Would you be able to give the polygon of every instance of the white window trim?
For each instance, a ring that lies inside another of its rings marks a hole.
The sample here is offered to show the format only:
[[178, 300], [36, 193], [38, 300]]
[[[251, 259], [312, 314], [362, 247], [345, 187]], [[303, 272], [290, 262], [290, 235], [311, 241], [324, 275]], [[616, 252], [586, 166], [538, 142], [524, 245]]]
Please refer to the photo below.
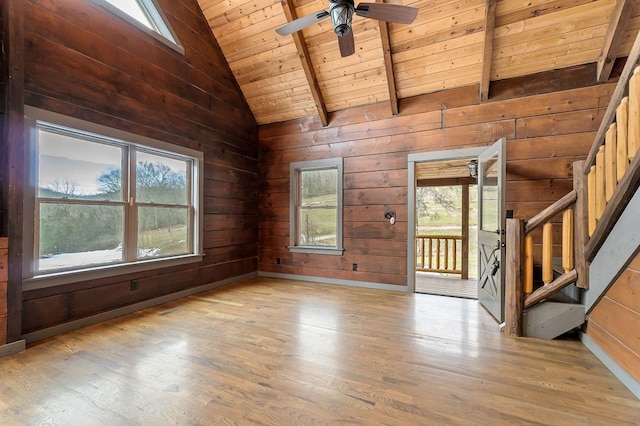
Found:
[[[30, 290], [89, 280], [162, 268], [203, 261], [203, 214], [204, 154], [199, 151], [109, 127], [25, 105], [26, 127], [26, 151], [27, 166], [25, 171], [24, 196], [25, 203], [23, 227], [23, 290]], [[170, 153], [180, 154], [194, 158], [193, 177], [194, 239], [193, 254], [163, 258], [141, 260], [133, 262], [84, 268], [76, 270], [36, 274], [34, 268], [35, 213], [34, 208], [37, 188], [36, 175], [36, 158], [34, 158], [36, 138], [34, 134], [36, 121], [42, 121], [125, 141], [130, 145], [149, 150], [149, 148]]]
[[99, 5], [113, 14], [133, 25], [182, 55], [185, 55], [185, 50], [170, 25], [166, 17], [158, 5], [155, 0], [141, 0], [144, 10], [148, 13], [152, 23], [156, 26], [157, 30], [150, 29], [139, 21], [105, 0], [91, 0], [95, 3]]
[[[290, 163], [290, 243], [289, 248], [290, 252], [314, 254], [335, 255], [342, 255], [344, 251], [343, 244], [343, 157]], [[337, 217], [336, 240], [337, 247], [305, 246], [296, 245], [297, 225], [297, 204], [299, 188], [298, 176], [300, 171], [319, 169], [333, 168], [337, 168], [338, 177], [337, 182]]]

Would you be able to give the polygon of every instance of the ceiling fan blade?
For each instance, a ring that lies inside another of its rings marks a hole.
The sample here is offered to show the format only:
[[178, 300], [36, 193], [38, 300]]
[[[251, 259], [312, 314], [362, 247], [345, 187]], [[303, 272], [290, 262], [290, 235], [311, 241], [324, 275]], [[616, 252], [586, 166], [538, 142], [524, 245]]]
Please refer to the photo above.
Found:
[[416, 17], [418, 12], [417, 8], [406, 6], [393, 4], [379, 3], [361, 3], [355, 8], [355, 13], [360, 16], [388, 22], [407, 24], [412, 23]]
[[294, 20], [277, 28], [276, 32], [281, 35], [287, 35], [297, 31], [301, 30], [318, 22], [326, 18], [331, 15], [326, 11], [322, 10], [315, 13], [307, 15], [303, 17]]
[[350, 29], [348, 32], [338, 37], [338, 40], [341, 56], [344, 57], [354, 54], [355, 50], [355, 45], [354, 40], [353, 33]]

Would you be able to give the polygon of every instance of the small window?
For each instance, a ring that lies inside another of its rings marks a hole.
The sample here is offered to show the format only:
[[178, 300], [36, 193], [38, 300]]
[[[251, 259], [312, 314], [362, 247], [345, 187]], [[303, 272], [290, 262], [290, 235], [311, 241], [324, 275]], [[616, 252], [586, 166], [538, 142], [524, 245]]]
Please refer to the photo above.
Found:
[[[80, 273], [108, 267], [113, 275], [113, 267], [139, 265], [149, 261], [195, 261], [201, 259], [200, 165], [202, 154], [195, 151], [69, 118], [58, 120], [40, 120], [30, 117], [27, 121], [31, 135], [28, 154], [32, 165], [30, 175], [33, 182], [33, 228], [27, 231], [33, 238], [33, 253], [24, 253], [31, 266], [25, 276], [40, 278], [59, 274]], [[75, 121], [78, 127], [69, 127], [59, 121]], [[33, 112], [34, 115], [51, 115], [53, 119], [58, 114]], [[90, 127], [104, 133], [88, 131]], [[109, 136], [112, 131], [117, 137]]]
[[343, 253], [342, 232], [342, 196], [343, 162], [341, 158], [291, 163], [291, 192], [290, 227], [290, 250], [296, 252], [339, 255]]
[[133, 24], [140, 27], [159, 40], [183, 54], [184, 51], [167, 20], [154, 0], [93, 0], [107, 9]]

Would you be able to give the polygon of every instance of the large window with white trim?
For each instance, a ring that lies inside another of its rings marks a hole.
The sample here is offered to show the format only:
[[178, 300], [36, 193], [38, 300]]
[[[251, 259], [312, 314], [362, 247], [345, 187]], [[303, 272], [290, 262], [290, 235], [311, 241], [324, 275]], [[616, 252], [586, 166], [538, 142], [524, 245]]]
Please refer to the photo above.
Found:
[[290, 251], [323, 254], [342, 254], [343, 250], [342, 235], [342, 195], [343, 163], [342, 158], [328, 159], [291, 163], [290, 170], [291, 193], [290, 224]]
[[186, 259], [200, 254], [200, 163], [203, 157], [199, 152], [107, 128], [78, 121], [79, 126], [75, 127], [42, 119], [28, 119], [30, 142], [30, 178], [33, 188], [33, 250], [28, 277], [74, 272], [91, 271], [97, 268], [141, 264], [147, 261]]

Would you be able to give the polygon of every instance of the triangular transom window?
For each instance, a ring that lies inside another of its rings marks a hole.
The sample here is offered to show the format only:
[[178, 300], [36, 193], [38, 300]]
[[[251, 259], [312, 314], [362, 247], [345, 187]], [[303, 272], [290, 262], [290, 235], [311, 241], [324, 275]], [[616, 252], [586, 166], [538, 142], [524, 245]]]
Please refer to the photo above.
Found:
[[182, 48], [178, 40], [161, 11], [158, 7], [154, 0], [97, 0], [98, 3], [102, 3], [105, 7], [129, 21], [135, 24], [140, 25], [146, 29], [151, 31], [151, 34], [161, 36], [160, 40], [165, 42], [175, 49], [182, 51]]

